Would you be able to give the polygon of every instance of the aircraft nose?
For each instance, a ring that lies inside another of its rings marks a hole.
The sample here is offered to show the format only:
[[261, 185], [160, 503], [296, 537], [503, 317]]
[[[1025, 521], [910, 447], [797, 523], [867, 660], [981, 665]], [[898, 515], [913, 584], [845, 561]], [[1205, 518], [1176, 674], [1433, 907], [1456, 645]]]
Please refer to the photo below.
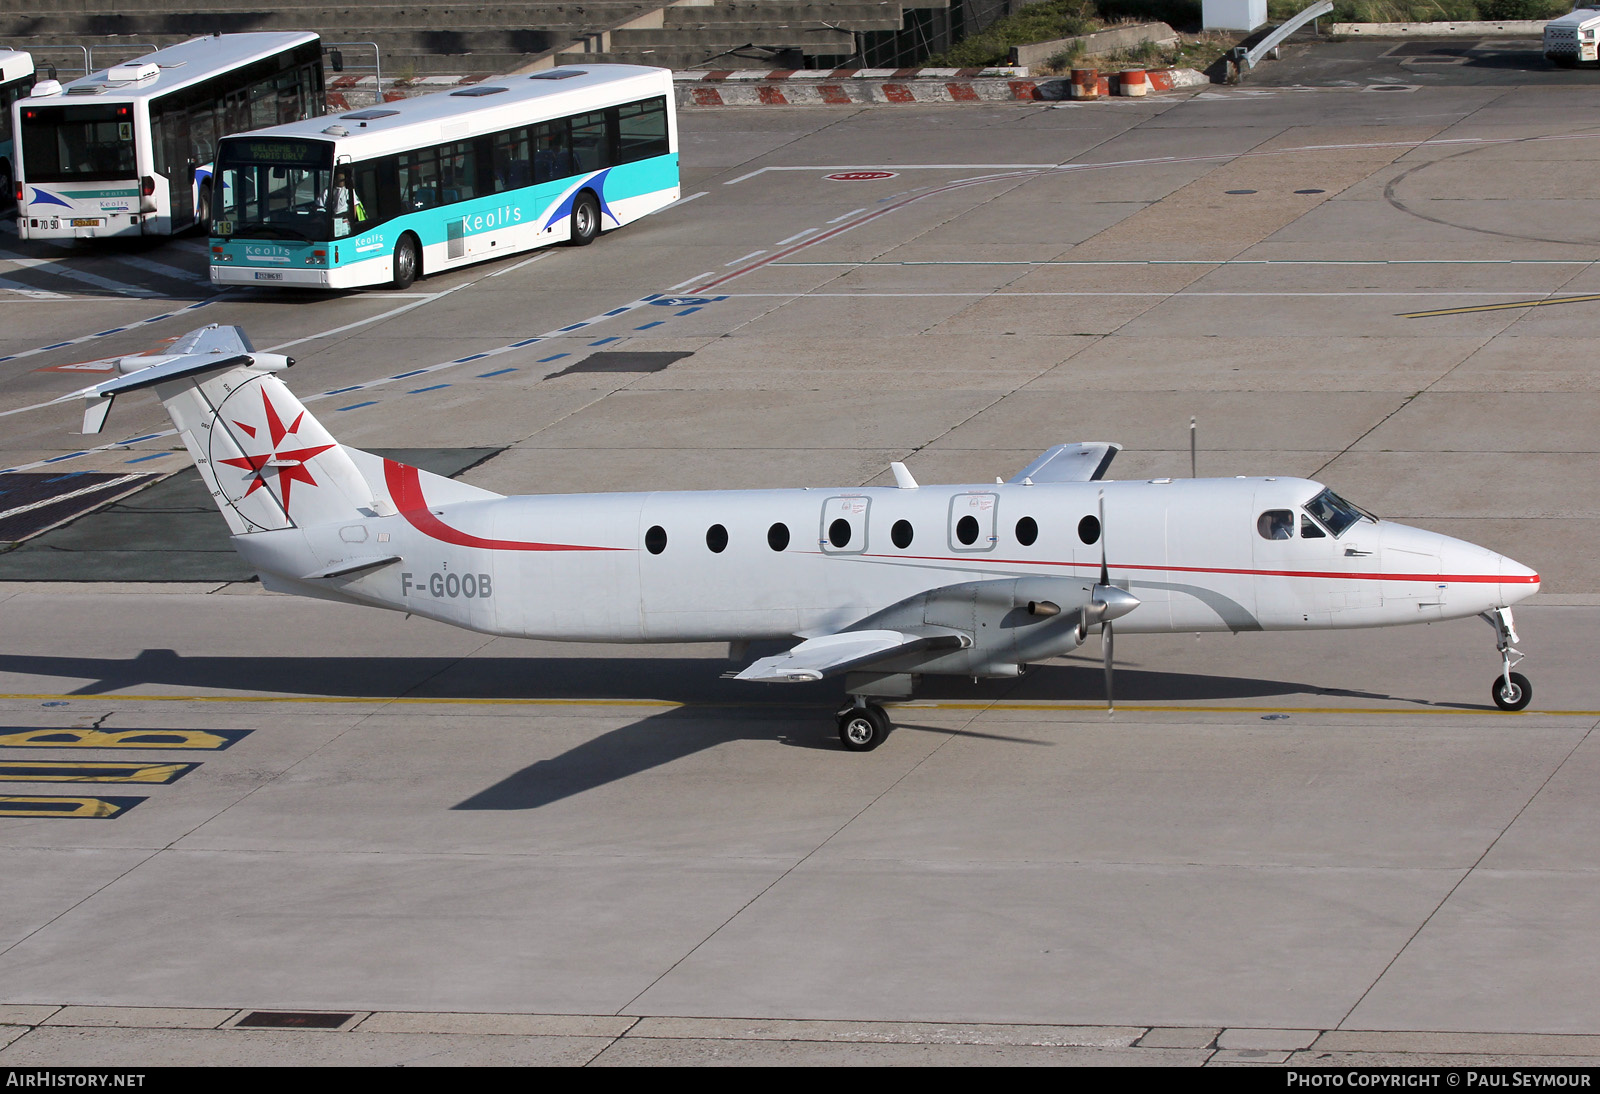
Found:
[[1538, 592], [1541, 585], [1540, 576], [1530, 568], [1504, 556], [1497, 556], [1499, 577], [1500, 606], [1507, 606], [1527, 598]]

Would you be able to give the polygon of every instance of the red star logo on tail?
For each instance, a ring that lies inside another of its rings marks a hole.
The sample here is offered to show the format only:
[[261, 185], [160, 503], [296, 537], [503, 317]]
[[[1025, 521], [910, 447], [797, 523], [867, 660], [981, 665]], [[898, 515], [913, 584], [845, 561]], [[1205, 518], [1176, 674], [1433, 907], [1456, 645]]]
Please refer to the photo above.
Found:
[[[282, 441], [296, 433], [304, 417], [303, 409], [288, 427], [284, 426], [264, 387], [262, 393], [271, 450], [260, 455], [221, 459], [217, 462], [247, 471], [252, 479], [244, 496], [248, 497], [264, 484], [267, 474], [277, 474], [285, 513], [289, 508], [292, 482], [301, 481], [312, 487], [319, 485], [304, 464], [311, 459], [335, 445], [329, 444], [280, 451]], [[233, 424], [253, 439], [257, 434], [257, 428], [236, 420]]]

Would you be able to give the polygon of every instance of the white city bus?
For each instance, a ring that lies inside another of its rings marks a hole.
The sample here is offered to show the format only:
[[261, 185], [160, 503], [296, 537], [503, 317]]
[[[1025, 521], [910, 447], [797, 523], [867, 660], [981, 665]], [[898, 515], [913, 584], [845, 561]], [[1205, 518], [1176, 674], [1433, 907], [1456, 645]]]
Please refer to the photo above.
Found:
[[30, 53], [0, 49], [0, 196], [0, 202], [9, 199], [12, 194], [13, 166], [15, 162], [13, 147], [12, 118], [11, 106], [18, 99], [27, 96], [34, 83], [35, 66]]
[[229, 34], [189, 40], [66, 84], [44, 81], [11, 108], [16, 132], [18, 227], [21, 238], [94, 238], [170, 234], [209, 220], [212, 200], [211, 166], [219, 139], [228, 134], [321, 114], [325, 101], [320, 39], [314, 32]]
[[390, 283], [403, 288], [418, 276], [556, 242], [588, 243], [601, 232], [672, 204], [679, 196], [677, 133], [670, 71], [625, 65], [587, 65], [499, 77], [470, 86], [224, 139], [218, 154], [219, 202], [211, 243], [211, 278], [215, 283], [340, 288]]

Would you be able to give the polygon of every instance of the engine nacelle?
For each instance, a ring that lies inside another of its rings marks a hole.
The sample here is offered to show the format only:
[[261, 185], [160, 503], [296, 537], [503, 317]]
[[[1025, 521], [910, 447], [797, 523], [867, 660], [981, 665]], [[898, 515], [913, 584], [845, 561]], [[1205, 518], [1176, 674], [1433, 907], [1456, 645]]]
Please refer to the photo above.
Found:
[[980, 676], [1016, 676], [1023, 664], [1045, 660], [1071, 651], [1081, 643], [1078, 626], [1082, 607], [1092, 602], [1093, 582], [1069, 578], [1029, 577], [961, 583], [918, 594], [853, 624], [852, 630], [881, 629], [912, 631], [929, 626], [960, 631], [972, 637], [972, 646], [930, 658], [925, 654], [912, 654], [874, 666], [875, 671], [940, 673]]

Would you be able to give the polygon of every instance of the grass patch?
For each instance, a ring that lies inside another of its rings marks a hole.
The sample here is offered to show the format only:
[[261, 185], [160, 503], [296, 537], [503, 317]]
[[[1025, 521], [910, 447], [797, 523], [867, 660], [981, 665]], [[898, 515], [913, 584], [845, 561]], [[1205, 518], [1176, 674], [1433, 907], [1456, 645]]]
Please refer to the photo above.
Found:
[[[1337, 0], [1331, 19], [1338, 22], [1426, 22], [1459, 21], [1548, 20], [1567, 13], [1571, 8], [1571, 0]], [[1268, 20], [1275, 23], [1284, 21], [1305, 7], [1305, 0], [1268, 0]]]

